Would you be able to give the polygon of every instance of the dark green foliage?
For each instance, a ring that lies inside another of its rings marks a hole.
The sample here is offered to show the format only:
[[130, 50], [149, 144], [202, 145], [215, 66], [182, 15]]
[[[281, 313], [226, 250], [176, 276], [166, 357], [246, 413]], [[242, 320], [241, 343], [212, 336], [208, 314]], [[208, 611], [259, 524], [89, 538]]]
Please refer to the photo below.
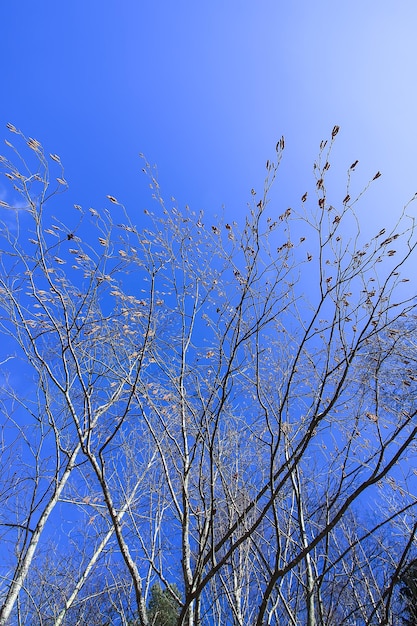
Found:
[[402, 586], [400, 590], [402, 596], [405, 602], [405, 615], [403, 618], [403, 623], [407, 626], [417, 626], [417, 560], [413, 560], [409, 565], [401, 577]]
[[158, 583], [151, 588], [151, 596], [148, 607], [148, 617], [151, 626], [176, 626], [179, 614], [179, 603], [174, 599], [173, 594], [179, 598], [180, 594], [175, 584], [170, 586], [170, 589], [166, 588], [163, 591]]

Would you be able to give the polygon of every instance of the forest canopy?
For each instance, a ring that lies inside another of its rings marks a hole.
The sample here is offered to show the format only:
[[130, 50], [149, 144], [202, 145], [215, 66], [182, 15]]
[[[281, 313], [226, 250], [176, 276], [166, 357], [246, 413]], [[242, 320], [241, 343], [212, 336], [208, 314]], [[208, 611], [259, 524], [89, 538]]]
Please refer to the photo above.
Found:
[[358, 160], [347, 167], [346, 186], [336, 199], [328, 190], [332, 151], [339, 129], [335, 126], [328, 140], [322, 142], [314, 168], [313, 192], [299, 189], [297, 206], [279, 208], [271, 199], [272, 185], [279, 185], [279, 167], [284, 154], [284, 137], [277, 142], [275, 159], [267, 161], [264, 190], [252, 190], [246, 213], [238, 223], [227, 216], [215, 218], [164, 200], [153, 168], [144, 161], [156, 208], [145, 211], [138, 226], [129, 211], [115, 196], [107, 195], [107, 207], [98, 209], [66, 204], [67, 183], [61, 158], [8, 124], [12, 139], [0, 164], [9, 191], [1, 201], [0, 318], [2, 370], [0, 484], [0, 624], [133, 624], [163, 626], [298, 624], [318, 625], [401, 624], [408, 614], [400, 588], [416, 557], [415, 446], [417, 431], [416, 288], [409, 271], [415, 266], [416, 235], [410, 202], [393, 228], [381, 223], [367, 240], [361, 232], [360, 206], [367, 201], [366, 191], [380, 176], [379, 171], [355, 194], [350, 183], [357, 174]]

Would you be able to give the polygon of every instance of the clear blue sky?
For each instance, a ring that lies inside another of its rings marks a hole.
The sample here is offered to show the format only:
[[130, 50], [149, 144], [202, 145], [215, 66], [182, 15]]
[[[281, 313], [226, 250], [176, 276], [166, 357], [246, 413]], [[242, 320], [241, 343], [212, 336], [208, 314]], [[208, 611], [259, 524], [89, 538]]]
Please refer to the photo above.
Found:
[[74, 0], [70, 2], [15, 0], [0, 3], [0, 55], [2, 86], [0, 116], [1, 135], [8, 136], [4, 126], [9, 121], [62, 157], [70, 187], [68, 202], [99, 207], [106, 203], [105, 194], [113, 194], [139, 215], [150, 201], [137, 153], [144, 152], [152, 163], [157, 163], [164, 194], [214, 214], [224, 205], [227, 216], [244, 212], [251, 186], [260, 186], [266, 159], [273, 157], [276, 140], [285, 134], [288, 148], [281, 181], [285, 202], [294, 202], [312, 181], [311, 166], [321, 139], [328, 136], [335, 123], [342, 127], [334, 158], [342, 172], [358, 157], [361, 165], [357, 179], [364, 182], [379, 169], [384, 175], [370, 196], [363, 222], [378, 214], [383, 226], [417, 190], [417, 125], [416, 106], [417, 76], [417, 4], [415, 0], [352, 0], [346, 1], [213, 0], [209, 1]]
[[[341, 126], [333, 158], [335, 201], [345, 197], [345, 173], [350, 164], [358, 158], [357, 184], [366, 183], [379, 169], [383, 174], [364, 202], [360, 218], [363, 230], [388, 228], [417, 188], [417, 0], [207, 0], [38, 0], [3, 0], [0, 4], [0, 65], [1, 69], [0, 138], [10, 137], [5, 126], [8, 121], [44, 144], [46, 151], [60, 154], [71, 189], [60, 200], [72, 216], [72, 203], [98, 208], [109, 205], [105, 195], [111, 194], [126, 205], [134, 221], [140, 225], [144, 209], [152, 205], [148, 182], [141, 172], [140, 152], [157, 165], [163, 194], [212, 215], [224, 211], [227, 220], [238, 219], [245, 211], [252, 187], [261, 188], [267, 159], [273, 159], [277, 139], [286, 136], [286, 154], [275, 194], [278, 216], [314, 184], [312, 166], [321, 139], [328, 137], [335, 123]], [[8, 199], [6, 185], [0, 178], [0, 198]]]

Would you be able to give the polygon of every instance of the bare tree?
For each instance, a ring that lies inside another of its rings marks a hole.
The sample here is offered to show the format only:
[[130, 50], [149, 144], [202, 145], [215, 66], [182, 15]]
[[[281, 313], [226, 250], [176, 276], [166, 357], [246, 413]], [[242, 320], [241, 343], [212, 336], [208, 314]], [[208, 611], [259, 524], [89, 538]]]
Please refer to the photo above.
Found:
[[[67, 187], [60, 159], [10, 125], [9, 130], [28, 145], [28, 157], [7, 141], [15, 156], [1, 158], [4, 172], [13, 186], [9, 203], [2, 201], [4, 216], [0, 280], [1, 329], [4, 336], [2, 406], [1, 542], [6, 559], [2, 570], [0, 623], [72, 624], [93, 614], [104, 623], [111, 612], [113, 623], [149, 625], [149, 593], [156, 583], [178, 608], [178, 624], [190, 626], [212, 623], [237, 625], [395, 623], [391, 599], [397, 559], [411, 551], [415, 536], [408, 529], [394, 540], [389, 529], [415, 504], [411, 494], [406, 505], [398, 500], [370, 515], [371, 505], [394, 483], [398, 490], [416, 438], [415, 295], [404, 273], [415, 249], [414, 222], [405, 211], [394, 230], [380, 229], [366, 241], [361, 234], [355, 210], [370, 183], [354, 196], [351, 181], [357, 162], [348, 169], [346, 191], [333, 201], [327, 191], [331, 152], [338, 129], [320, 147], [314, 193], [302, 195], [298, 208], [275, 212], [269, 204], [285, 143], [278, 141], [276, 162], [267, 162], [267, 177], [262, 195], [252, 190], [252, 203], [242, 225], [222, 220], [205, 223], [206, 217], [164, 202], [152, 168], [145, 166], [158, 207], [139, 230], [116, 198], [108, 195], [108, 210], [74, 208], [74, 217], [58, 218], [64, 205], [60, 193]], [[53, 564], [65, 562], [67, 574], [61, 586], [56, 568], [46, 565], [44, 548], [55, 545]], [[14, 384], [19, 370], [27, 381]]]

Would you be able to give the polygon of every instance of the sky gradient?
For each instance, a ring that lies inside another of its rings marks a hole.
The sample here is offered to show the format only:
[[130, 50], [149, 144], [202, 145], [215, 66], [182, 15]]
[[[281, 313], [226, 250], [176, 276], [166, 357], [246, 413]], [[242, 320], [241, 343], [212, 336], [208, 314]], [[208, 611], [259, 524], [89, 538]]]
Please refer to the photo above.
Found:
[[0, 6], [2, 97], [0, 103], [0, 125], [5, 138], [7, 121], [43, 143], [47, 151], [60, 154], [71, 189], [65, 201], [100, 207], [109, 193], [123, 201], [137, 218], [151, 201], [138, 154], [142, 151], [150, 162], [157, 164], [163, 195], [176, 197], [180, 206], [186, 204], [214, 215], [223, 209], [230, 218], [243, 214], [252, 188], [262, 185], [266, 158], [273, 158], [276, 140], [285, 135], [286, 155], [276, 192], [279, 203], [294, 203], [313, 181], [312, 166], [321, 139], [328, 137], [334, 124], [341, 126], [333, 162], [336, 192], [343, 198], [345, 173], [352, 160], [360, 160], [357, 177], [359, 186], [381, 169], [383, 176], [369, 196], [362, 223], [391, 221], [417, 189], [417, 122], [415, 117], [417, 81], [417, 6], [414, 0], [363, 2], [359, 0], [281, 3], [277, 0], [190, 2], [97, 1], [62, 3], [49, 0], [38, 3], [17, 0]]
[[[417, 121], [416, 110], [417, 76], [417, 0], [368, 0], [328, 0], [283, 2], [278, 0], [145, 1], [139, 0], [74, 0], [70, 2], [16, 0], [0, 3], [0, 60], [2, 84], [0, 103], [0, 137], [14, 140], [5, 127], [9, 122], [43, 144], [46, 152], [60, 155], [70, 190], [53, 200], [53, 210], [64, 223], [79, 219], [74, 204], [99, 210], [110, 205], [109, 194], [125, 205], [133, 223], [142, 228], [145, 211], [154, 205], [148, 178], [142, 174], [141, 152], [157, 168], [161, 191], [169, 206], [173, 195], [180, 208], [187, 204], [197, 214], [203, 210], [212, 222], [221, 214], [225, 224], [244, 221], [248, 203], [255, 201], [250, 189], [262, 191], [266, 161], [275, 159], [275, 145], [285, 135], [286, 150], [268, 209], [274, 221], [290, 207], [319, 209], [313, 193], [302, 206], [301, 197], [315, 188], [313, 165], [322, 139], [329, 138], [335, 125], [341, 126], [332, 154], [326, 202], [343, 207], [348, 166], [359, 160], [352, 178], [352, 198], [378, 173], [382, 172], [358, 207], [360, 228], [365, 239], [385, 228], [388, 233], [397, 220], [403, 207], [417, 191]], [[5, 356], [0, 374], [0, 389], [5, 383], [9, 367], [11, 374], [7, 381], [18, 397], [30, 389], [32, 372], [17, 359], [13, 360], [15, 345], [6, 339], [2, 345]], [[312, 278], [313, 267], [321, 269], [315, 260], [302, 266], [297, 288], [312, 304], [321, 294]], [[0, 177], [0, 199], [16, 206], [10, 184]], [[415, 280], [412, 274], [400, 293], [414, 298]], [[417, 218], [417, 202], [407, 210]], [[74, 235], [64, 230], [65, 246]], [[203, 322], [200, 343], [206, 340]], [[98, 232], [90, 230], [96, 246]], [[73, 521], [65, 516], [67, 527]], [[60, 523], [53, 530], [61, 533]]]

